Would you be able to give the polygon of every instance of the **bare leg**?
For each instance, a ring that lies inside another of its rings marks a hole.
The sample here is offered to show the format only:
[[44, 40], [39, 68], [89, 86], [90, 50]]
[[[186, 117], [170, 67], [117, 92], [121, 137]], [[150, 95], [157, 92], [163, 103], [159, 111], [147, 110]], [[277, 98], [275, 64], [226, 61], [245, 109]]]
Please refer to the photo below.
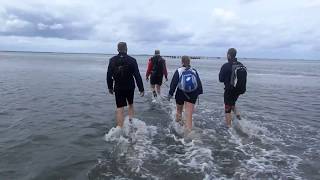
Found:
[[188, 131], [191, 131], [192, 127], [192, 116], [194, 109], [194, 104], [193, 104], [189, 102], [185, 102], [186, 118], [186, 127]]
[[124, 107], [120, 107], [122, 108], [118, 108], [116, 109], [116, 113], [117, 127], [118, 125], [121, 129], [123, 127], [124, 119]]
[[156, 86], [156, 90], [158, 94], [159, 95], [160, 95], [161, 87], [160, 85], [156, 85], [155, 88]]
[[150, 85], [152, 91], [155, 91], [155, 85]]
[[231, 126], [232, 116], [231, 112], [229, 113], [225, 113], [225, 117], [227, 126], [230, 128]]
[[129, 120], [132, 120], [134, 116], [134, 108], [133, 104], [129, 104], [128, 107], [128, 112]]
[[176, 104], [176, 122], [178, 122], [182, 120], [182, 117], [183, 105]]
[[155, 85], [151, 85], [151, 89], [153, 93], [153, 96], [156, 97], [157, 95], [155, 89]]
[[240, 120], [241, 120], [241, 118], [240, 113], [236, 107], [235, 105], [232, 109], [234, 113], [235, 113], [237, 118]]

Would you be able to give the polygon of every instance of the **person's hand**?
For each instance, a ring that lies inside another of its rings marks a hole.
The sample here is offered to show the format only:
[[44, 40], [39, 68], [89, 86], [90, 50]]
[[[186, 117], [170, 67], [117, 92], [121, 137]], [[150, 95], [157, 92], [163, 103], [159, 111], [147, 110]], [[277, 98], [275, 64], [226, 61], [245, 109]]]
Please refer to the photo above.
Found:
[[109, 89], [109, 93], [112, 94], [114, 93], [113, 89]]
[[169, 102], [171, 100], [172, 96], [173, 95], [168, 94], [167, 99]]
[[142, 91], [141, 93], [140, 91], [140, 96], [143, 97], [144, 95], [144, 91]]

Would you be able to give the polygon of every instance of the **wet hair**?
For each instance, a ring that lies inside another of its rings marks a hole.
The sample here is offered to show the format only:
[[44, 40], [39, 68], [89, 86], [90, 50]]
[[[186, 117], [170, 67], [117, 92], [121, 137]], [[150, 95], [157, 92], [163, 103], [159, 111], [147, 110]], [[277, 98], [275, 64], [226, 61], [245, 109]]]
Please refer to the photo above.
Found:
[[237, 51], [235, 48], [229, 48], [227, 54], [233, 59], [236, 57]]
[[190, 57], [188, 56], [182, 56], [181, 61], [184, 67], [190, 67]]
[[118, 52], [121, 53], [119, 52], [123, 53], [127, 53], [127, 46], [126, 42], [119, 42], [117, 46], [118, 48]]

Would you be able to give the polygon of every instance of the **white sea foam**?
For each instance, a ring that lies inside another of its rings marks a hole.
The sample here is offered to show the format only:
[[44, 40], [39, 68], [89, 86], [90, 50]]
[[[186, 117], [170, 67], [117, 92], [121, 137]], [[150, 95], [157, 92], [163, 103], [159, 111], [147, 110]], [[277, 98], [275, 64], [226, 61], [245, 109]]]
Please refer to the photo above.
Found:
[[108, 141], [114, 141], [119, 139], [122, 134], [122, 130], [121, 128], [117, 126], [118, 127], [115, 127], [111, 128], [107, 134], [105, 134], [105, 140]]
[[143, 167], [144, 161], [150, 159], [158, 157], [159, 149], [152, 145], [152, 138], [157, 132], [157, 127], [153, 126], [148, 126], [142, 121], [133, 117], [132, 122], [130, 122], [127, 116], [125, 119], [123, 128], [112, 128], [105, 136], [105, 140], [110, 142], [116, 142], [113, 152], [112, 152], [118, 162], [122, 159], [126, 159], [125, 161], [126, 165], [132, 173], [138, 174], [142, 177], [154, 177], [151, 179], [157, 179], [156, 177], [149, 173], [147, 169]]
[[[241, 178], [256, 178], [260, 175], [264, 176], [263, 175], [267, 174], [273, 178], [279, 179], [283, 178], [287, 178], [302, 179], [297, 173], [297, 167], [302, 160], [302, 159], [297, 156], [287, 154], [279, 149], [278, 147], [272, 145], [272, 149], [267, 149], [256, 144], [249, 138], [256, 138], [261, 140], [261, 142], [267, 145], [271, 142], [278, 140], [271, 137], [265, 136], [271, 133], [265, 128], [259, 126], [254, 123], [247, 120], [243, 118], [242, 120], [235, 124], [235, 127], [229, 130], [230, 136], [231, 137], [230, 142], [234, 143], [238, 145], [237, 149], [241, 150], [242, 152], [250, 158], [242, 161], [237, 173]], [[248, 137], [244, 137], [240, 136], [236, 129], [242, 131], [248, 135]], [[280, 171], [279, 166], [277, 163], [284, 164]]]
[[[200, 172], [204, 174], [204, 176], [210, 177], [212, 177], [208, 175], [216, 171], [215, 166], [214, 168], [213, 160], [212, 151], [208, 148], [205, 147], [201, 140], [202, 139], [189, 139], [178, 137], [173, 134], [167, 134], [167, 136], [172, 137], [177, 143], [182, 145], [183, 147], [183, 153], [170, 154], [170, 155], [169, 159], [165, 162], [169, 165], [175, 164], [179, 167], [177, 168], [186, 169], [190, 172]], [[200, 137], [200, 134], [195, 136]]]
[[[152, 102], [159, 104], [161, 109], [168, 113], [171, 118], [171, 123], [168, 125], [171, 126], [164, 131], [165, 135], [166, 136], [173, 139], [178, 144], [174, 145], [169, 145], [166, 149], [177, 148], [182, 145], [183, 147], [182, 154], [178, 153], [174, 154], [167, 154], [168, 158], [165, 163], [169, 166], [173, 164], [177, 165], [179, 167], [177, 168], [186, 169], [193, 171], [201, 172], [205, 175], [212, 172], [214, 167], [213, 162], [212, 151], [204, 146], [201, 140], [202, 132], [199, 128], [193, 127], [193, 130], [189, 133], [186, 132], [185, 128], [175, 121], [176, 107], [175, 103], [172, 101], [168, 101], [164, 98], [157, 98], [156, 102]], [[185, 118], [184, 112], [182, 119], [186, 119]], [[165, 149], [162, 153], [166, 153]]]

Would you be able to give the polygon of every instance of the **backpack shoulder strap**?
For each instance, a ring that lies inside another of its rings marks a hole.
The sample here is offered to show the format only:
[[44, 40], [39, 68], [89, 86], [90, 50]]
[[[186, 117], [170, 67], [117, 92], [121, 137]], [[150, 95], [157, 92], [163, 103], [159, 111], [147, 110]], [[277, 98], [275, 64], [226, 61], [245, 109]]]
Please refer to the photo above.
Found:
[[244, 66], [240, 63], [238, 62], [234, 62], [236, 63], [233, 63], [231, 67], [232, 67], [232, 76], [235, 72], [235, 71]]
[[183, 70], [184, 72], [186, 68], [185, 67], [182, 67], [178, 68], [179, 77], [181, 77]]
[[235, 65], [235, 69], [242, 69], [246, 70], [247, 69], [242, 63], [238, 63]]
[[238, 61], [232, 65], [236, 65], [238, 67], [242, 67], [246, 68], [241, 62]]
[[190, 68], [194, 74], [198, 74], [197, 73], [196, 69], [192, 68]]
[[150, 59], [152, 59], [152, 63], [157, 64], [158, 64], [158, 63], [160, 59], [155, 56], [154, 56]]

